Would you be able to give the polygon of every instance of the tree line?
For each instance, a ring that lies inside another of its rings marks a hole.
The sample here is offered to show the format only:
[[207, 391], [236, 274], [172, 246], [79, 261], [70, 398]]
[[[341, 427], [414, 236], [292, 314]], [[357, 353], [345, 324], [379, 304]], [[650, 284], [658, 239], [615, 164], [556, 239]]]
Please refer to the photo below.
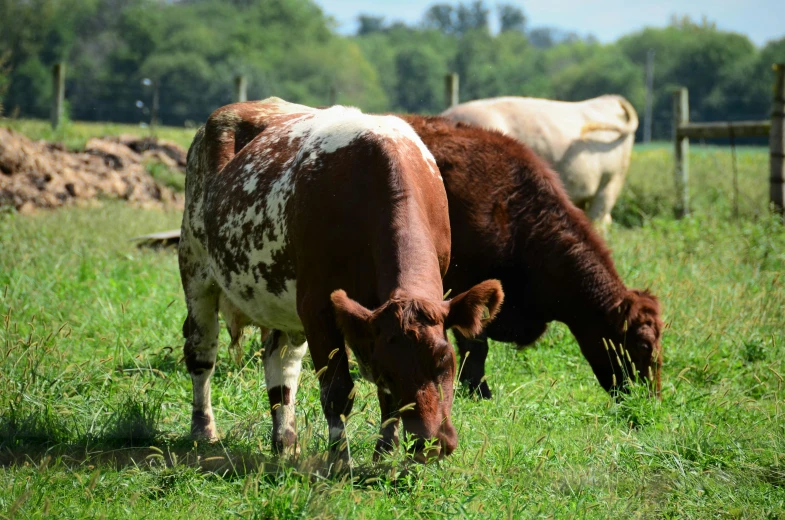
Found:
[[148, 120], [152, 85], [157, 84], [160, 92], [160, 120], [167, 125], [200, 124], [213, 109], [232, 101], [233, 77], [246, 75], [250, 100], [274, 95], [309, 105], [324, 105], [333, 100], [371, 111], [438, 113], [445, 108], [444, 76], [453, 71], [461, 75], [461, 101], [503, 95], [518, 95], [576, 100], [614, 92], [626, 96], [641, 114], [644, 110], [646, 53], [655, 52], [654, 138], [667, 138], [670, 132], [671, 88], [682, 85], [690, 89], [692, 120], [766, 119], [771, 103], [772, 63], [785, 61], [785, 37], [758, 48], [744, 35], [720, 30], [707, 19], [673, 18], [668, 26], [635, 31], [610, 44], [600, 44], [595, 38], [546, 27], [533, 27], [522, 9], [505, 3], [491, 8], [482, 1], [453, 5], [436, 3], [427, 8], [418, 24], [405, 24], [370, 15], [359, 15], [357, 34], [345, 37], [335, 32], [335, 22], [310, 0], [0, 0], [0, 108], [6, 116], [48, 117], [52, 92], [51, 67], [62, 60], [67, 64], [66, 94], [71, 119], [134, 122]]

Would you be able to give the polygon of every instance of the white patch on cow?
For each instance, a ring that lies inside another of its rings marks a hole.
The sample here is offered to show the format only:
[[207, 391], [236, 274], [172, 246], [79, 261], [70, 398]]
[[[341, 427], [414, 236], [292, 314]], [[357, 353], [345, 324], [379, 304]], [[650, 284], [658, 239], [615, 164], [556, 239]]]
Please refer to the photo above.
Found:
[[193, 392], [193, 411], [203, 413], [212, 419], [213, 415], [211, 403], [211, 390], [210, 379], [214, 370], [204, 370], [199, 374], [191, 373]]
[[387, 395], [392, 395], [391, 391], [388, 388], [384, 387], [379, 387], [383, 393], [384, 393]]
[[315, 162], [320, 155], [333, 153], [349, 145], [362, 136], [369, 135], [398, 142], [407, 141], [417, 146], [422, 159], [428, 166], [430, 173], [441, 179], [434, 157], [410, 125], [398, 117], [363, 114], [359, 109], [353, 107], [336, 106], [307, 114], [290, 122], [289, 139], [290, 144], [297, 139], [301, 139], [296, 165]]
[[279, 439], [285, 434], [287, 429], [295, 430], [295, 405], [299, 379], [302, 366], [302, 360], [307, 350], [307, 342], [300, 345], [293, 345], [289, 335], [283, 334], [277, 349], [264, 361], [265, 380], [268, 391], [272, 389], [285, 387], [289, 389], [290, 404], [281, 403], [273, 412], [278, 420], [279, 431], [273, 432]]
[[[246, 180], [243, 186], [243, 190], [247, 193], [250, 194], [254, 192], [258, 184], [258, 175], [250, 175]], [[246, 169], [252, 165], [247, 165]]]
[[269, 357], [265, 358], [264, 366], [266, 386], [270, 389], [280, 386], [285, 386], [289, 388], [292, 393], [296, 393], [301, 370], [302, 360], [307, 350], [307, 343], [297, 345], [292, 343], [289, 335], [284, 333], [278, 347]]
[[329, 430], [329, 440], [330, 444], [336, 443], [345, 437], [345, 429], [342, 427], [331, 427]]

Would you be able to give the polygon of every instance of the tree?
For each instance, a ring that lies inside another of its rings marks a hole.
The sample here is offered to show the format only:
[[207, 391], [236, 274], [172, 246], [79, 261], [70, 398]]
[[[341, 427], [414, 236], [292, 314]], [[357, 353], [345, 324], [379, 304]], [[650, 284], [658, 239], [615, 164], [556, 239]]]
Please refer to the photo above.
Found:
[[453, 7], [449, 4], [433, 4], [425, 13], [423, 19], [423, 24], [425, 28], [434, 29], [438, 30], [446, 34], [451, 34], [456, 32], [456, 28], [455, 13]]
[[482, 0], [476, 0], [468, 6], [462, 3], [457, 6], [456, 15], [455, 31], [459, 34], [465, 34], [471, 31], [480, 30], [485, 31], [489, 31], [489, 16], [490, 12]]
[[497, 8], [500, 24], [500, 29], [501, 33], [509, 31], [525, 32], [526, 18], [522, 10], [516, 6], [509, 4], [498, 4]]
[[434, 112], [440, 110], [444, 104], [442, 90], [442, 79], [447, 71], [436, 49], [411, 46], [401, 51], [397, 56], [395, 62], [396, 75], [398, 79], [395, 100], [396, 106], [408, 112]]
[[642, 67], [632, 63], [626, 56], [613, 47], [604, 47], [597, 45], [592, 45], [587, 48], [586, 58], [575, 62], [565, 67], [553, 77], [553, 93], [556, 98], [565, 100], [578, 101], [607, 94], [619, 94], [627, 98], [642, 114], [645, 95], [644, 74]]
[[384, 18], [383, 16], [375, 16], [362, 14], [358, 16], [358, 23], [359, 25], [357, 34], [361, 36], [383, 31], [385, 27]]
[[663, 28], [648, 28], [621, 38], [616, 45], [634, 64], [643, 65], [649, 48], [656, 52], [655, 62], [654, 135], [659, 138], [666, 136], [670, 130], [671, 94], [673, 87], [680, 86], [689, 88], [691, 119], [704, 121], [749, 118], [761, 111], [755, 100], [762, 97], [754, 91], [764, 88], [755, 86], [756, 78], [762, 75], [754, 69], [758, 54], [754, 46], [746, 36], [718, 30], [714, 24], [705, 19], [697, 23], [687, 17], [675, 18], [670, 26]]
[[0, 117], [3, 113], [3, 103], [4, 97], [8, 89], [10, 81], [10, 66], [8, 65], [9, 57], [9, 52], [0, 53]]

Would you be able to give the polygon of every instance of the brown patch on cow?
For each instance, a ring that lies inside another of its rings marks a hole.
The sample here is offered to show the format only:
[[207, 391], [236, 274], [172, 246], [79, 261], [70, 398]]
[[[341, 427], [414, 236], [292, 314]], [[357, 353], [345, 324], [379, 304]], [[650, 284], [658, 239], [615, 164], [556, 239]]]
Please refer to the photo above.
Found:
[[192, 356], [186, 356], [185, 360], [188, 371], [197, 375], [200, 375], [206, 371], [211, 371], [214, 367], [214, 363], [209, 361], [201, 361]]
[[277, 406], [282, 405], [287, 405], [291, 404], [290, 389], [286, 386], [279, 386], [268, 389], [268, 393], [271, 409], [275, 410]]

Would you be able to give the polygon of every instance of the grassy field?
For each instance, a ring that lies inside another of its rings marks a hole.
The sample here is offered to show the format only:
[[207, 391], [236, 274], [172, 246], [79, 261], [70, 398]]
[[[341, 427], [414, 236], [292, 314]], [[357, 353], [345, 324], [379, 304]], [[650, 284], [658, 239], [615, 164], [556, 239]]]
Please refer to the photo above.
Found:
[[188, 149], [196, 129], [191, 129], [179, 127], [157, 127], [154, 132], [149, 128], [143, 128], [138, 125], [98, 122], [74, 122], [66, 121], [57, 130], [53, 130], [49, 121], [41, 120], [0, 118], [0, 125], [22, 133], [35, 140], [42, 140], [61, 142], [70, 150], [82, 150], [87, 140], [93, 137], [116, 136], [123, 134], [148, 135], [154, 135], [160, 138], [173, 141]]
[[326, 478], [311, 471], [326, 448], [326, 426], [318, 402], [318, 388], [312, 370], [305, 370], [298, 398], [298, 426], [306, 447], [300, 459], [280, 461], [269, 456], [271, 422], [256, 339], [241, 366], [234, 363], [223, 348], [214, 380], [213, 401], [222, 442], [214, 446], [196, 445], [187, 438], [190, 416], [190, 382], [182, 362], [180, 329], [185, 313], [175, 255], [170, 251], [139, 251], [128, 240], [130, 236], [179, 226], [180, 214], [132, 209], [118, 203], [25, 216], [0, 212], [0, 514], [10, 518], [88, 517], [417, 518], [454, 517], [487, 518], [575, 517], [598, 518], [785, 518], [785, 278], [785, 230], [765, 213], [767, 158], [763, 149], [738, 150], [739, 216], [734, 218], [731, 155], [727, 148], [692, 147], [693, 217], [678, 221], [672, 217], [671, 149], [664, 146], [636, 150], [628, 183], [608, 237], [618, 269], [629, 286], [651, 287], [663, 302], [666, 323], [662, 402], [651, 402], [639, 392], [616, 404], [601, 390], [567, 328], [555, 323], [535, 347], [519, 351], [506, 344], [493, 344], [487, 367], [494, 400], [482, 402], [461, 395], [455, 402], [453, 420], [459, 432], [459, 449], [440, 465], [406, 467], [400, 453], [380, 466], [370, 462], [379, 415], [373, 387], [362, 380], [347, 430], [355, 463], [352, 474]]

